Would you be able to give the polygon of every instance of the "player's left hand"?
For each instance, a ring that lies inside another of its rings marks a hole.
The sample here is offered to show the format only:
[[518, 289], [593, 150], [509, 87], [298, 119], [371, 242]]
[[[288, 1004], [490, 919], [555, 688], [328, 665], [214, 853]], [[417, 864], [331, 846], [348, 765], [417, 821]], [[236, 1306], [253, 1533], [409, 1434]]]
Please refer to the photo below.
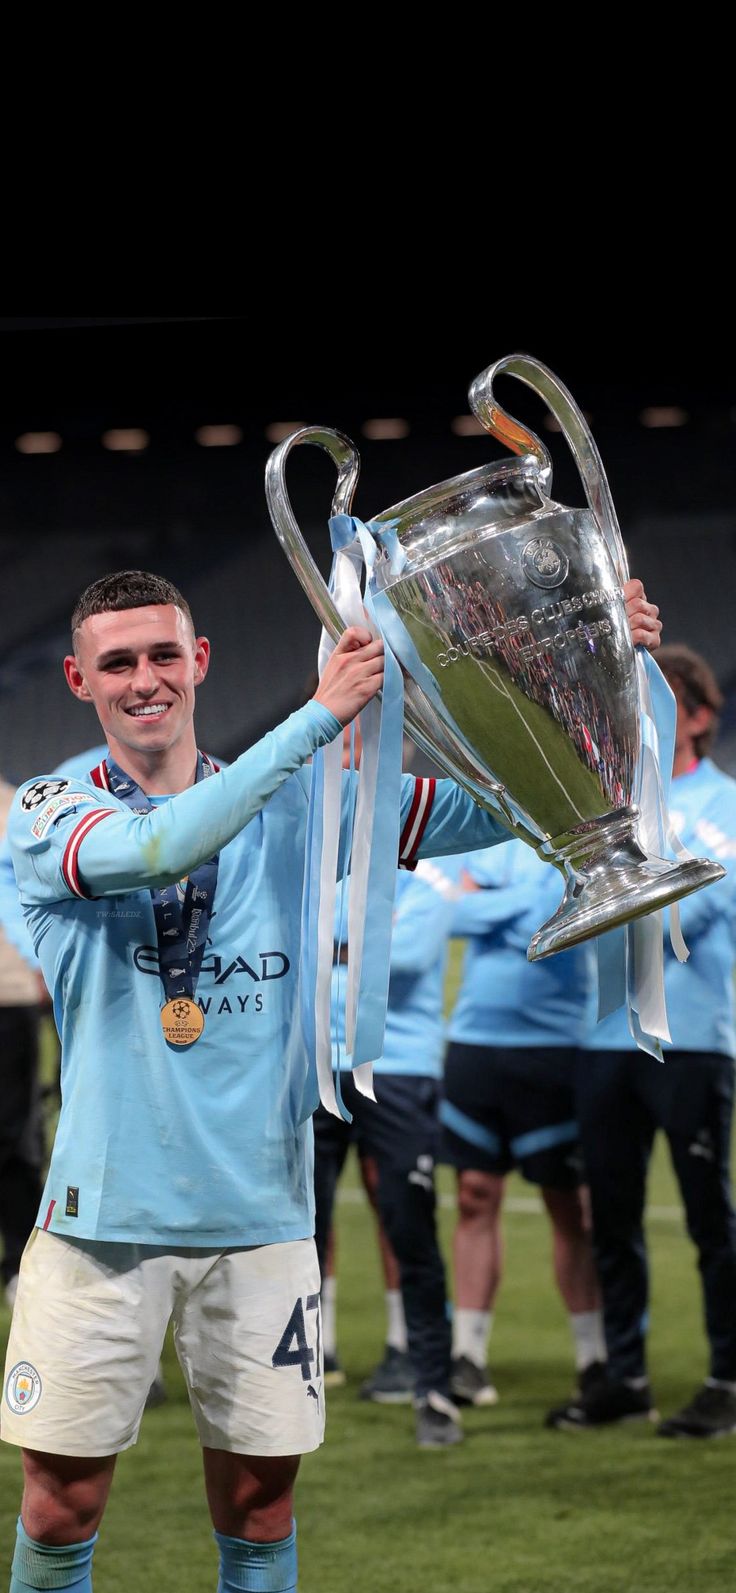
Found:
[[659, 608], [648, 601], [641, 580], [632, 577], [623, 588], [627, 617], [634, 645], [640, 644], [652, 651], [659, 647], [661, 641], [662, 623], [659, 617]]

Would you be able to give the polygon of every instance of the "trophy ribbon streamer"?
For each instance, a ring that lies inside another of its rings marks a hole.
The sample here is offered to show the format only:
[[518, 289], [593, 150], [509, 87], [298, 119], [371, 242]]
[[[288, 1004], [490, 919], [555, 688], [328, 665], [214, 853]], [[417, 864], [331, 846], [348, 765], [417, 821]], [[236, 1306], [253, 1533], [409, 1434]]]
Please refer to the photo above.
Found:
[[[598, 938], [599, 1019], [625, 1004], [630, 1032], [638, 1046], [662, 1062], [661, 1040], [671, 1041], [665, 1002], [664, 975], [663, 913], [659, 910]], [[636, 797], [640, 810], [640, 830], [644, 847], [662, 855], [673, 853], [681, 862], [692, 856], [676, 835], [669, 817], [669, 790], [675, 738], [676, 706], [673, 692], [650, 654], [637, 646], [636, 656], [641, 706], [641, 748]], [[678, 903], [670, 904], [669, 934], [673, 950], [679, 962], [685, 962], [689, 955], [682, 933]]]
[[[372, 1063], [382, 1055], [390, 969], [391, 934], [399, 843], [404, 694], [402, 672], [385, 638], [384, 689], [361, 713], [362, 756], [355, 800], [351, 781], [347, 798], [343, 791], [341, 737], [314, 754], [303, 908], [302, 1017], [308, 1048], [314, 1058], [321, 1102], [331, 1113], [351, 1120], [340, 1093], [340, 1057], [334, 1068], [331, 1023], [331, 991], [338, 878], [351, 874], [348, 919], [345, 1064], [351, 1068], [358, 1092], [373, 1099]], [[368, 587], [378, 548], [370, 529], [358, 519], [343, 513], [329, 520], [334, 559], [328, 589], [345, 625], [366, 625], [376, 637], [381, 634]], [[320, 675], [335, 645], [323, 629], [318, 662]], [[363, 566], [367, 575], [365, 595], [360, 591]], [[351, 765], [354, 759], [354, 730], [351, 726]]]

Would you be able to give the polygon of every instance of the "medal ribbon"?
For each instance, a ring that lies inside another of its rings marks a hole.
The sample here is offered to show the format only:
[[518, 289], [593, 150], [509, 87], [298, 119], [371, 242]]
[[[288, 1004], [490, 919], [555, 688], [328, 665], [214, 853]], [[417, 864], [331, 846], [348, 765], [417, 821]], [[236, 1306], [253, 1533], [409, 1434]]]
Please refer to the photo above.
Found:
[[[178, 995], [193, 1000], [206, 944], [213, 909], [220, 854], [216, 854], [201, 864], [187, 877], [183, 903], [180, 896], [181, 884], [151, 889], [151, 896], [157, 935], [160, 975], [167, 1002]], [[156, 805], [109, 756], [104, 764], [111, 791], [137, 814], [151, 812]], [[206, 756], [198, 752], [196, 782], [215, 774], [216, 768]]]

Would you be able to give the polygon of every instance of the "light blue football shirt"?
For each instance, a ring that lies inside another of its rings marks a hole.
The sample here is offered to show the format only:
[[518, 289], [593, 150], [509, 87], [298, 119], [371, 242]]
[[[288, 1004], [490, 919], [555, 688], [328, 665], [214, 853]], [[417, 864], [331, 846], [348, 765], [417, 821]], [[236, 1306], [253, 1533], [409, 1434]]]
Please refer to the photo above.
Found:
[[[268, 1243], [309, 1236], [314, 1231], [311, 1122], [317, 1094], [298, 1029], [296, 991], [310, 755], [340, 731], [337, 719], [313, 701], [225, 769], [140, 816], [85, 778], [41, 777], [20, 787], [12, 806], [8, 831], [26, 921], [49, 988], [62, 1043], [62, 1108], [38, 1224], [71, 1236], [174, 1246], [222, 1246]], [[189, 1049], [171, 1048], [163, 1037], [159, 1015], [163, 1000], [151, 887], [177, 883], [218, 850], [220, 857], [215, 903], [195, 997], [205, 1016], [204, 1033]], [[425, 782], [406, 776], [401, 786], [402, 856], [409, 865], [417, 856], [465, 850], [506, 840], [508, 832], [449, 781]]]
[[560, 874], [523, 842], [515, 840], [501, 851], [475, 853], [464, 860], [465, 868], [481, 889], [459, 896], [453, 919], [453, 934], [467, 939], [460, 989], [449, 1023], [449, 1039], [469, 1045], [495, 1047], [578, 1047], [595, 1019], [595, 968], [589, 946], [584, 945], [530, 964], [526, 950], [534, 933], [559, 906], [565, 885]]
[[[373, 1065], [375, 1074], [397, 1074], [440, 1078], [444, 1051], [444, 982], [451, 924], [456, 902], [460, 856], [420, 861], [415, 872], [398, 871], [392, 930], [389, 990], [383, 1054]], [[345, 1049], [345, 1009], [347, 969], [338, 963], [333, 970], [332, 989], [333, 1065], [349, 1069], [350, 1061]], [[342, 916], [338, 905], [335, 937], [346, 938], [348, 888], [345, 884]]]
[[[736, 782], [705, 757], [692, 770], [672, 779], [669, 802], [672, 825], [689, 851], [715, 859], [727, 870], [724, 878], [683, 899], [679, 904], [683, 934], [690, 954], [688, 961], [680, 965], [672, 951], [668, 932], [665, 936], [665, 994], [672, 1044], [677, 1049], [736, 1055], [736, 1033], [734, 1021], [734, 965], [736, 961]], [[634, 1049], [624, 1012], [614, 1012], [594, 1027], [586, 1043], [590, 1049]], [[665, 1064], [668, 1046], [664, 1041]]]

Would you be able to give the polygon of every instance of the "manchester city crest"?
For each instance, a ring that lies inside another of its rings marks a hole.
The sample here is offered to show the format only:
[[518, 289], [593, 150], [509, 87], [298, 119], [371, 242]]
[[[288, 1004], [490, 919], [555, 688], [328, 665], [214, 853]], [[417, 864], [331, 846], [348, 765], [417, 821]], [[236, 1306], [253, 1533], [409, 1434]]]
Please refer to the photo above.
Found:
[[36, 1368], [30, 1362], [20, 1362], [13, 1367], [7, 1378], [5, 1392], [6, 1403], [12, 1412], [17, 1415], [27, 1414], [36, 1406], [41, 1396], [42, 1384], [40, 1376]]
[[532, 540], [525, 545], [521, 558], [522, 566], [526, 575], [536, 586], [547, 589], [555, 588], [563, 583], [569, 571], [569, 559], [560, 546], [549, 538], [545, 537]]

